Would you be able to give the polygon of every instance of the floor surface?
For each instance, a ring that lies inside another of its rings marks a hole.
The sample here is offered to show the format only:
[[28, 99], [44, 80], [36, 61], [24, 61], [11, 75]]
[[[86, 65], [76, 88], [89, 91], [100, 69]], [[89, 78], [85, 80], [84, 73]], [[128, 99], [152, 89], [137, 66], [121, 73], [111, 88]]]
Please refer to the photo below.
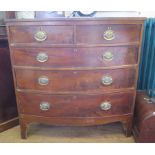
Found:
[[113, 124], [104, 125], [87, 127], [62, 127], [37, 124], [30, 125], [29, 127], [28, 134], [28, 139], [24, 140], [20, 138], [20, 130], [19, 126], [17, 126], [4, 132], [0, 133], [0, 143], [133, 143], [135, 139], [131, 136], [132, 137], [126, 137], [123, 132], [123, 130], [121, 124], [117, 123], [113, 123]]

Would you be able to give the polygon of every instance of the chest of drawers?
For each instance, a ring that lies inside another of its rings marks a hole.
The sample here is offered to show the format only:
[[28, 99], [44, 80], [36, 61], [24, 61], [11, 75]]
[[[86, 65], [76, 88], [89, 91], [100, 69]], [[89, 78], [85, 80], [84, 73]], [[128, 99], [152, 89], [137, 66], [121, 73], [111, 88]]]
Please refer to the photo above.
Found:
[[61, 19], [39, 20], [11, 20], [7, 21], [7, 30], [9, 38], [10, 52], [11, 57], [13, 74], [19, 113], [21, 129], [21, 138], [27, 138], [27, 126], [31, 123], [36, 122], [57, 125], [76, 125], [83, 126], [103, 124], [113, 122], [121, 122], [128, 137], [131, 133], [134, 105], [135, 101], [136, 87], [138, 72], [140, 49], [142, 39], [143, 23], [144, 18], [68, 18], [70, 19], [60, 18]]

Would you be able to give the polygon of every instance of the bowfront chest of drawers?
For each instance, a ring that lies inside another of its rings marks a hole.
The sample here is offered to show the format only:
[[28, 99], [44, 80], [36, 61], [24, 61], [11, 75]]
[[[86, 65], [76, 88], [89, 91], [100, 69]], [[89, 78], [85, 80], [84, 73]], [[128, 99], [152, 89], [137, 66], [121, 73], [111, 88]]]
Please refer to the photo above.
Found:
[[70, 125], [83, 126], [103, 124], [114, 122], [121, 122], [128, 137], [131, 133], [137, 81], [139, 58], [143, 27], [143, 18], [64, 18], [54, 19], [34, 20], [11, 20], [7, 21], [7, 29], [9, 40], [13, 73], [21, 127], [21, 138], [27, 138], [27, 125], [34, 122], [58, 125]]

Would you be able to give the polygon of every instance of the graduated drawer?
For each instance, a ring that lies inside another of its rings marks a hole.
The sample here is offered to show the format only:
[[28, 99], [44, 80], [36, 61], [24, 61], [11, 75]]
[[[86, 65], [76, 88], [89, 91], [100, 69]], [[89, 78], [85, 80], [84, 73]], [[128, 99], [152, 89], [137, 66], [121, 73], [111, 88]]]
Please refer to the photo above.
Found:
[[123, 46], [121, 47], [102, 47], [82, 48], [13, 48], [12, 50], [14, 62], [14, 65], [21, 66], [51, 67], [56, 68], [62, 67], [60, 68], [75, 67], [104, 67], [115, 66], [137, 64], [138, 54], [138, 47], [136, 46]]
[[18, 93], [18, 97], [20, 105], [19, 104], [20, 110], [20, 112], [24, 114], [29, 114], [41, 116], [54, 117], [100, 117], [118, 115], [127, 114], [132, 112], [133, 105], [134, 99], [134, 94], [133, 92], [129, 92], [127, 93], [119, 93], [100, 95], [54, 95], [40, 94]]
[[10, 42], [13, 43], [38, 43], [55, 44], [72, 44], [73, 42], [73, 26], [59, 26], [61, 25], [53, 26], [40, 26], [28, 25], [26, 26], [10, 26], [9, 30], [10, 34]]
[[76, 28], [76, 32], [77, 36], [76, 40], [78, 44], [107, 44], [120, 43], [124, 43], [139, 42], [140, 39], [141, 25], [127, 24], [121, 25], [123, 24], [116, 24], [112, 25], [108, 24], [103, 24], [105, 25], [78, 25]]
[[17, 88], [20, 89], [26, 89], [37, 90], [57, 92], [94, 92], [111, 91], [112, 89], [131, 88], [135, 87], [135, 83], [136, 71], [134, 68], [127, 68], [125, 69], [120, 69], [98, 70], [41, 70], [19, 69], [15, 69], [15, 74], [17, 82]]

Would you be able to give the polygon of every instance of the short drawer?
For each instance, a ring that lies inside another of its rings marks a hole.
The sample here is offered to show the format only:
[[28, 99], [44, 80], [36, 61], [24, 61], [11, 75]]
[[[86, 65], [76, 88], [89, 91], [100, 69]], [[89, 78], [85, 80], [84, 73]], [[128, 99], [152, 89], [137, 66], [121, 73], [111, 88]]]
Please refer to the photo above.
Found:
[[126, 24], [122, 25], [118, 24], [112, 25], [106, 24], [104, 25], [78, 25], [76, 29], [77, 39], [77, 44], [103, 44], [120, 43], [124, 43], [139, 42], [140, 40], [141, 25]]
[[26, 26], [10, 26], [9, 30], [10, 32], [10, 39], [11, 43], [36, 43], [41, 44], [39, 43], [54, 44], [72, 44], [73, 42], [73, 26], [59, 26], [61, 25], [53, 26], [38, 26], [28, 25]]
[[37, 90], [57, 92], [102, 92], [111, 91], [112, 89], [131, 88], [135, 87], [135, 85], [136, 69], [132, 68], [128, 68], [124, 69], [120, 69], [100, 70], [48, 70], [41, 70], [19, 69], [15, 69], [15, 73], [17, 82], [17, 88], [20, 89], [26, 89]]
[[14, 61], [14, 65], [21, 66], [27, 66], [46, 67], [60, 68], [75, 67], [105, 67], [114, 66], [129, 65], [136, 64], [138, 59], [138, 47], [136, 46], [124, 46], [122, 47], [107, 47], [77, 48], [12, 48], [13, 57]]
[[126, 93], [119, 93], [100, 95], [56, 95], [38, 94], [22, 93], [18, 93], [20, 112], [24, 114], [29, 114], [47, 117], [99, 117], [112, 116], [126, 114], [132, 113], [133, 106], [134, 102], [133, 92], [130, 92]]

